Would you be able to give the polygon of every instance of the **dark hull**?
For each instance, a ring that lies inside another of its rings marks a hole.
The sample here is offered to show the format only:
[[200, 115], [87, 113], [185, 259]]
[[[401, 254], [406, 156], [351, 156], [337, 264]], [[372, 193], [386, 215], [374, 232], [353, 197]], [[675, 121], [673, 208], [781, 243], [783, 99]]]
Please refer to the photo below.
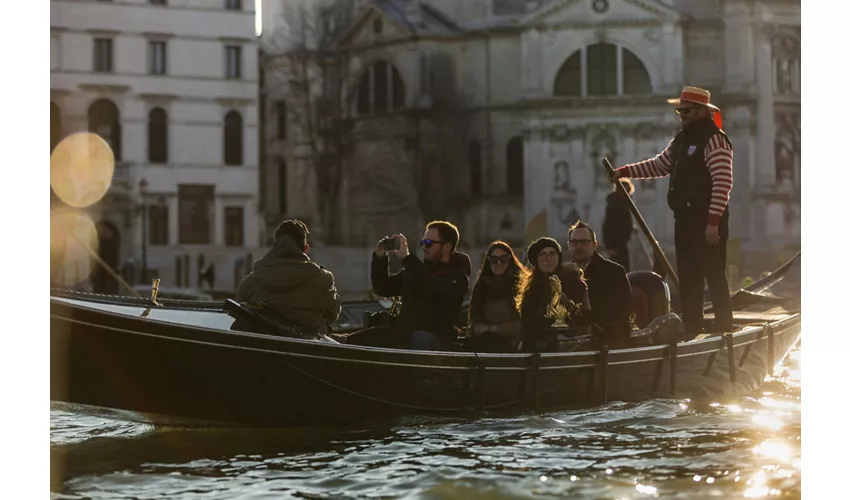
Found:
[[800, 313], [786, 315], [769, 326], [751, 326], [731, 336], [686, 343], [621, 350], [533, 355], [514, 354], [432, 353], [358, 347], [191, 326], [91, 309], [51, 299], [51, 400], [122, 410], [131, 418], [169, 423], [176, 419], [246, 425], [282, 427], [342, 423], [417, 414], [456, 416], [493, 412], [596, 405], [609, 400], [636, 401], [660, 397], [716, 398], [749, 392], [760, 385], [773, 366], [779, 362], [800, 337]]

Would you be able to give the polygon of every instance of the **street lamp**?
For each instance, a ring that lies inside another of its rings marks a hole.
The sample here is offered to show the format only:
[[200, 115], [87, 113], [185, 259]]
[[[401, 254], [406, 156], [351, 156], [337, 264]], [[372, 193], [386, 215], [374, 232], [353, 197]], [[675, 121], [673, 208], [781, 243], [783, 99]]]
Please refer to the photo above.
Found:
[[147, 278], [147, 243], [148, 245], [147, 229], [148, 215], [146, 199], [149, 184], [146, 179], [142, 178], [139, 182], [139, 191], [141, 195], [142, 225], [142, 262], [141, 283], [145, 283]]

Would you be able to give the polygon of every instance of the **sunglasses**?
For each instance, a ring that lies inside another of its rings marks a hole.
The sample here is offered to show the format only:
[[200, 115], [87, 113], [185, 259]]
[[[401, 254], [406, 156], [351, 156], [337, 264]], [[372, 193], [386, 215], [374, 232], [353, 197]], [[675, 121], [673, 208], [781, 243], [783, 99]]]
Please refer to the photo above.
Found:
[[510, 259], [510, 255], [505, 254], [497, 256], [498, 255], [490, 255], [488, 259], [491, 265], [498, 265], [499, 263], [504, 264], [508, 264]]
[[430, 249], [432, 245], [437, 244], [442, 244], [447, 243], [441, 241], [426, 239], [422, 239], [424, 240], [420, 240], [420, 246], [424, 246], [426, 249]]
[[676, 109], [676, 113], [680, 115], [687, 115], [696, 110], [698, 108], [692, 107], [677, 107]]

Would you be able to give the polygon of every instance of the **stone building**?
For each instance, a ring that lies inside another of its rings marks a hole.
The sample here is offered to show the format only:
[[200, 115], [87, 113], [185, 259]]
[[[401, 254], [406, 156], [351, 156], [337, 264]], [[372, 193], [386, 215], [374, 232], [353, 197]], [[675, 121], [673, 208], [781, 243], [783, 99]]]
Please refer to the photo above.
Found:
[[[677, 96], [684, 84], [706, 87], [723, 112], [724, 126], [735, 148], [735, 176], [731, 205], [731, 232], [743, 257], [761, 252], [781, 253], [800, 245], [800, 3], [791, 1], [693, 0], [360, 0], [317, 3], [317, 13], [310, 23], [311, 43], [292, 43], [297, 19], [278, 0], [264, 2], [263, 106], [266, 117], [263, 208], [269, 227], [286, 215], [316, 221], [320, 239], [328, 243], [370, 247], [379, 236], [403, 230], [419, 233], [418, 224], [434, 216], [459, 220], [466, 245], [479, 247], [498, 237], [520, 245], [545, 232], [562, 240], [570, 223], [580, 218], [600, 228], [610, 187], [600, 162], [607, 156], [616, 166], [653, 156], [662, 150], [678, 129], [678, 118], [664, 99]], [[672, 218], [665, 200], [667, 180], [637, 181], [635, 199], [656, 237], [672, 252]], [[291, 88], [295, 46], [311, 67], [309, 92], [299, 92]], [[329, 171], [339, 172], [333, 192], [337, 222], [327, 225], [322, 207]], [[313, 121], [296, 109], [311, 101]], [[305, 153], [312, 141], [318, 154]], [[289, 44], [274, 43], [288, 36]]]
[[[259, 244], [257, 195], [258, 185], [257, 47], [253, 0], [134, 0], [90, 2], [51, 0], [51, 151], [65, 136], [82, 131], [97, 133], [109, 143], [115, 157], [115, 172], [108, 193], [97, 203], [82, 209], [96, 222], [101, 257], [132, 284], [158, 275], [166, 286], [198, 287], [200, 274], [214, 265], [215, 281], [202, 286], [229, 289], [246, 272], [245, 256]], [[86, 286], [102, 291], [118, 292], [118, 284], [101, 270], [95, 269]], [[51, 207], [64, 207], [51, 190]], [[147, 260], [147, 277], [141, 274]]]

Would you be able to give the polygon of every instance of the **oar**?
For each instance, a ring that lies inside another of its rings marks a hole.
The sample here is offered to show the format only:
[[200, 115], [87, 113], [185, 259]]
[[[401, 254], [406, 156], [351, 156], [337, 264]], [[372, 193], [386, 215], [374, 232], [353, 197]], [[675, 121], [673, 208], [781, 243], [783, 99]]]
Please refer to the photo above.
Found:
[[[630, 210], [638, 223], [645, 236], [652, 246], [656, 257], [663, 265], [667, 273], [667, 276], [677, 290], [680, 290], [679, 280], [676, 274], [661, 248], [658, 242], [655, 238], [631, 197], [619, 180], [614, 180], [615, 185], [617, 190], [628, 202]], [[603, 158], [602, 163], [609, 175], [609, 179], [615, 179], [615, 171], [608, 158]]]

